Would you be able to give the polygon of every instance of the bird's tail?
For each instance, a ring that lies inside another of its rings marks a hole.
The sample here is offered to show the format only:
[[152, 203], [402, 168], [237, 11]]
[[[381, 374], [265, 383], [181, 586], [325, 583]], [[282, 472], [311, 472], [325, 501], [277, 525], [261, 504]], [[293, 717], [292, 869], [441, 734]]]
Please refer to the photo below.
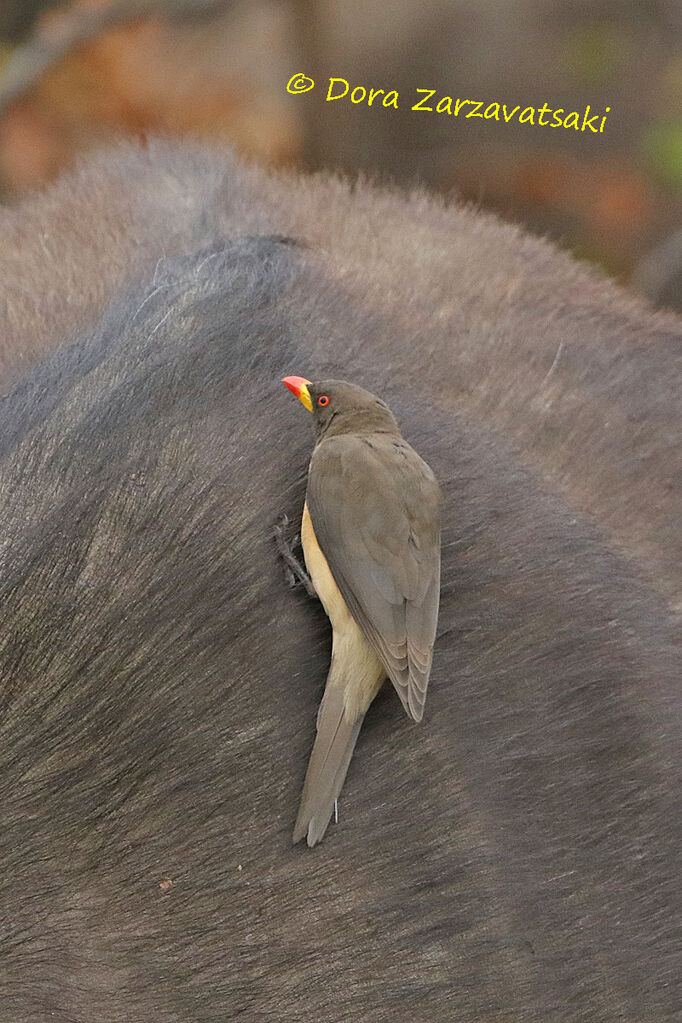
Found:
[[323, 838], [345, 778], [364, 717], [364, 712], [350, 720], [344, 712], [344, 686], [333, 680], [333, 666], [318, 713], [316, 737], [306, 774], [300, 807], [293, 834], [294, 844], [307, 836], [307, 845], [312, 847]]

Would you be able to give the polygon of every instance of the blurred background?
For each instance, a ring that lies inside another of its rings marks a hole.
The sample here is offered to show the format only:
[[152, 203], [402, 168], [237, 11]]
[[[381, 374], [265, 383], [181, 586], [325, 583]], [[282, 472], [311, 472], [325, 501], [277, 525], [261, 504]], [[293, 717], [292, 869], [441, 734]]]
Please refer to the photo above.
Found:
[[[257, 0], [0, 0], [0, 198], [5, 204], [53, 179], [82, 153], [119, 137], [160, 133], [231, 142], [241, 152], [265, 164], [362, 172], [384, 181], [418, 184], [471, 200], [546, 235], [662, 304], [682, 308], [682, 0]], [[435, 88], [437, 94], [539, 108], [543, 105], [601, 114], [610, 107], [603, 134], [476, 119], [449, 118], [409, 110], [417, 88]], [[401, 109], [323, 101], [329, 76], [344, 77], [351, 85], [399, 90]], [[288, 95], [285, 84], [296, 71], [316, 79], [317, 89], [300, 96]]]

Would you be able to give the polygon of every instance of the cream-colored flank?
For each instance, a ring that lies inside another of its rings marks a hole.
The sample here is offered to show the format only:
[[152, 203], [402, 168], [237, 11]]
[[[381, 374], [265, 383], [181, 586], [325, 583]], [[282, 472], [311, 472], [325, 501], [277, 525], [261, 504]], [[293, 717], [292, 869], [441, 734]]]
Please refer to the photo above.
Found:
[[301, 539], [306, 566], [316, 591], [330, 620], [333, 630], [332, 663], [327, 682], [328, 686], [339, 685], [344, 687], [344, 715], [349, 722], [354, 722], [360, 714], [364, 714], [381, 687], [386, 677], [385, 667], [372, 648], [352, 616], [333, 577], [325, 557], [317, 541], [308, 508], [305, 503], [301, 527]]

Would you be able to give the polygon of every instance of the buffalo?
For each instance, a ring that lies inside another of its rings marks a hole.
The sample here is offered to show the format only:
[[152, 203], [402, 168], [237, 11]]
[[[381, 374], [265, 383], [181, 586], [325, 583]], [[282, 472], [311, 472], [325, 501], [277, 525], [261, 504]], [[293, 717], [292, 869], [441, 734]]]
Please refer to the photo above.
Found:
[[[0, 423], [0, 491], [3, 509], [0, 650], [0, 1018], [9, 1022], [352, 1021], [673, 1021], [682, 1010], [680, 854], [679, 483], [680, 321], [646, 306], [551, 247], [478, 211], [327, 177], [273, 176], [217, 150], [157, 141], [103, 153], [47, 192], [1, 215], [14, 232], [2, 259], [5, 302]], [[272, 533], [278, 521], [301, 515], [311, 435], [278, 381], [285, 373], [347, 377], [383, 395], [444, 490], [441, 608], [426, 715], [411, 725], [387, 685], [367, 717], [339, 804], [339, 819], [315, 850], [292, 846], [291, 832], [329, 658], [329, 626], [321, 606], [287, 582]]]

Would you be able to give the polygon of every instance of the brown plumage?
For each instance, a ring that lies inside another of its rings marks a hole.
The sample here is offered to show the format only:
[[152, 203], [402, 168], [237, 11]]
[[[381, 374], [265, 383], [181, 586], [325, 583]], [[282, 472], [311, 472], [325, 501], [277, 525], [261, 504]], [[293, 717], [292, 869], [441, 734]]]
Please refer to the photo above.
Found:
[[334, 380], [315, 383], [291, 376], [284, 381], [313, 414], [318, 439], [310, 463], [301, 535], [307, 570], [333, 627], [332, 661], [317, 721], [317, 735], [308, 768], [293, 841], [306, 837], [311, 847], [323, 837], [344, 780], [365, 713], [387, 676], [391, 679], [407, 713], [417, 722], [422, 719], [436, 630], [440, 579], [440, 490], [431, 470], [403, 438], [393, 414], [381, 400], [356, 385]]

